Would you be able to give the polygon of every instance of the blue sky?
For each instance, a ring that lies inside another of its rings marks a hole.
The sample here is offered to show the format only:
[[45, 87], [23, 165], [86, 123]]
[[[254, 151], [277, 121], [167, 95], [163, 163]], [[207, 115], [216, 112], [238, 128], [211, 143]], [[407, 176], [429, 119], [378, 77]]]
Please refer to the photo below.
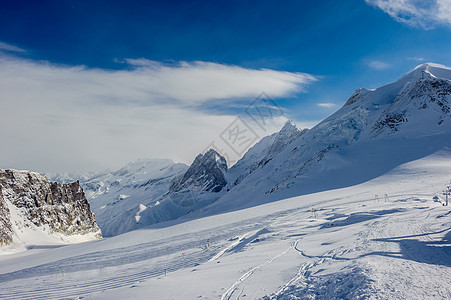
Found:
[[[303, 126], [311, 126], [332, 113], [342, 105], [357, 87], [373, 88], [394, 81], [420, 63], [435, 62], [451, 66], [451, 0], [430, 1], [428, 5], [416, 0], [285, 1], [15, 1], [3, 0], [0, 12], [0, 60], [2, 88], [7, 91], [0, 98], [4, 113], [4, 122], [19, 122], [19, 129], [1, 133], [0, 138], [21, 150], [14, 150], [8, 158], [0, 158], [0, 167], [31, 168], [40, 171], [79, 171], [109, 167], [114, 168], [139, 157], [168, 157], [188, 163], [238, 115], [245, 117], [244, 108], [262, 92], [266, 92], [284, 111], [284, 116], [265, 131], [257, 132], [260, 137], [277, 129], [288, 118]], [[43, 146], [48, 141], [38, 133], [49, 131], [60, 137], [65, 133], [80, 136], [80, 146], [68, 138], [54, 138], [55, 147]], [[24, 147], [34, 150], [32, 159]], [[33, 133], [27, 131], [31, 127], [40, 129]], [[26, 106], [30, 111], [22, 113]]]

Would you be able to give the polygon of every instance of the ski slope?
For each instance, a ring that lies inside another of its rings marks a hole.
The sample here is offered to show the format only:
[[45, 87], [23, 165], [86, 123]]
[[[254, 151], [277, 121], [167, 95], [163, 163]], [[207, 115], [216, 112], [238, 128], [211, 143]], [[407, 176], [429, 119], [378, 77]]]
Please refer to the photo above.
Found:
[[39, 247], [20, 253], [0, 256], [0, 299], [54, 299], [69, 298], [100, 299], [298, 299], [370, 298], [379, 299], [423, 299], [428, 298], [451, 299], [451, 208], [433, 200], [451, 179], [451, 148], [445, 148], [424, 158], [404, 164], [379, 177], [355, 186], [300, 196], [227, 213], [219, 213], [199, 219], [184, 218], [159, 224], [113, 237], [75, 245]]

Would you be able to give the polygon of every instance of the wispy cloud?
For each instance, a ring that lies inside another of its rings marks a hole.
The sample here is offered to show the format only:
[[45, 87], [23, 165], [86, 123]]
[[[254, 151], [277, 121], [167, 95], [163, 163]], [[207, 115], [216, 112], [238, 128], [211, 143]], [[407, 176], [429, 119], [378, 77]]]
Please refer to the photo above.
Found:
[[[281, 97], [290, 95], [301, 91], [305, 85], [317, 80], [314, 76], [302, 73], [294, 73], [263, 69], [258, 70], [207, 62], [181, 62], [170, 64], [164, 64], [146, 60], [125, 60], [138, 67], [131, 70], [112, 71], [97, 69], [91, 69], [79, 66], [75, 67], [68, 67], [17, 59], [10, 59], [3, 57], [0, 61], [4, 69], [14, 69], [14, 73], [26, 78], [51, 84], [58, 87], [63, 86], [67, 87], [66, 93], [74, 87], [81, 98], [86, 97], [104, 101], [133, 102], [141, 102], [145, 104], [175, 101], [191, 105], [213, 100], [227, 101], [233, 99], [248, 97], [254, 97], [264, 91], [274, 97]], [[70, 81], [71, 85], [67, 86]]]
[[[309, 74], [284, 72], [262, 69], [257, 70], [206, 62], [181, 62], [165, 64], [144, 60], [126, 60], [125, 63], [134, 65], [130, 69], [113, 71], [75, 66], [54, 65], [48, 62], [39, 62], [8, 56], [0, 56], [0, 128], [9, 128], [0, 132], [0, 139], [5, 146], [0, 159], [0, 167], [26, 168], [41, 171], [73, 171], [109, 167], [113, 168], [140, 157], [168, 157], [188, 163], [234, 120], [235, 116], [227, 114], [213, 116], [203, 109], [205, 103], [217, 102], [217, 107], [227, 107], [231, 102], [244, 98], [252, 99], [264, 91], [274, 99], [298, 92], [317, 78]], [[284, 120], [278, 120], [278, 126]]]
[[0, 50], [11, 52], [19, 52], [23, 53], [28, 51], [13, 45], [7, 43], [1, 42], [0, 43]]
[[389, 68], [390, 68], [391, 65], [385, 62], [381, 61], [373, 60], [375, 61], [370, 61], [368, 64], [369, 67], [375, 70], [385, 70]]
[[327, 108], [334, 108], [338, 106], [336, 103], [324, 102], [326, 103], [318, 103], [316, 104], [320, 107]]
[[410, 60], [418, 62], [422, 62], [426, 60], [425, 58], [421, 57], [411, 57], [407, 59]]
[[451, 26], [451, 0], [431, 0], [427, 1], [417, 0], [364, 0], [369, 4], [378, 7], [397, 21], [414, 27], [421, 27], [425, 29], [431, 29], [438, 25]]

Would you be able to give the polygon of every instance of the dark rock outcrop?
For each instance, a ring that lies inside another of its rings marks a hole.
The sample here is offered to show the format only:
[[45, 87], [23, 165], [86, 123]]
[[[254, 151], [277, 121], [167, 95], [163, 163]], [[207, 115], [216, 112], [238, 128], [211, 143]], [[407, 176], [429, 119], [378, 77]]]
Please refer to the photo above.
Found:
[[227, 170], [227, 163], [225, 158], [212, 149], [210, 149], [204, 154], [199, 154], [189, 168], [182, 177], [173, 180], [170, 187], [170, 192], [178, 192], [185, 188], [199, 191], [214, 192], [220, 192], [227, 183], [224, 175]]
[[[65, 235], [69, 235], [93, 233], [100, 238], [102, 234], [96, 223], [94, 214], [91, 212], [89, 204], [81, 187], [78, 181], [66, 184], [51, 182], [42, 174], [27, 171], [5, 170], [0, 170], [0, 244], [8, 244], [12, 242], [13, 228], [13, 221], [19, 226], [47, 228], [50, 234], [55, 232]], [[10, 209], [15, 209], [17, 217], [12, 218]]]
[[11, 223], [10, 216], [10, 212], [7, 206], [5, 201], [3, 199], [1, 185], [0, 187], [0, 246], [2, 245], [6, 245], [12, 243], [12, 237], [13, 233]]

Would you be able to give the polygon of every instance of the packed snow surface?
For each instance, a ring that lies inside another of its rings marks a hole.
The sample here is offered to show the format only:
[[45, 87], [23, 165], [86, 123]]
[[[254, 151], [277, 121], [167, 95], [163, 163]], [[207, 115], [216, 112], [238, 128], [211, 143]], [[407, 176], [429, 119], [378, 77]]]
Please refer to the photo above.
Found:
[[441, 192], [451, 178], [451, 148], [446, 148], [424, 158], [402, 165], [383, 175], [359, 185], [291, 198], [245, 209], [198, 219], [183, 218], [176, 221], [157, 224], [150, 227], [101, 240], [56, 248], [43, 246], [23, 253], [0, 256], [0, 299], [41, 299], [64, 298], [105, 299], [251, 299], [259, 298], [276, 299], [326, 299], [349, 298], [416, 299], [435, 298], [450, 299], [451, 292], [451, 209], [432, 199], [436, 196], [443, 200]]

